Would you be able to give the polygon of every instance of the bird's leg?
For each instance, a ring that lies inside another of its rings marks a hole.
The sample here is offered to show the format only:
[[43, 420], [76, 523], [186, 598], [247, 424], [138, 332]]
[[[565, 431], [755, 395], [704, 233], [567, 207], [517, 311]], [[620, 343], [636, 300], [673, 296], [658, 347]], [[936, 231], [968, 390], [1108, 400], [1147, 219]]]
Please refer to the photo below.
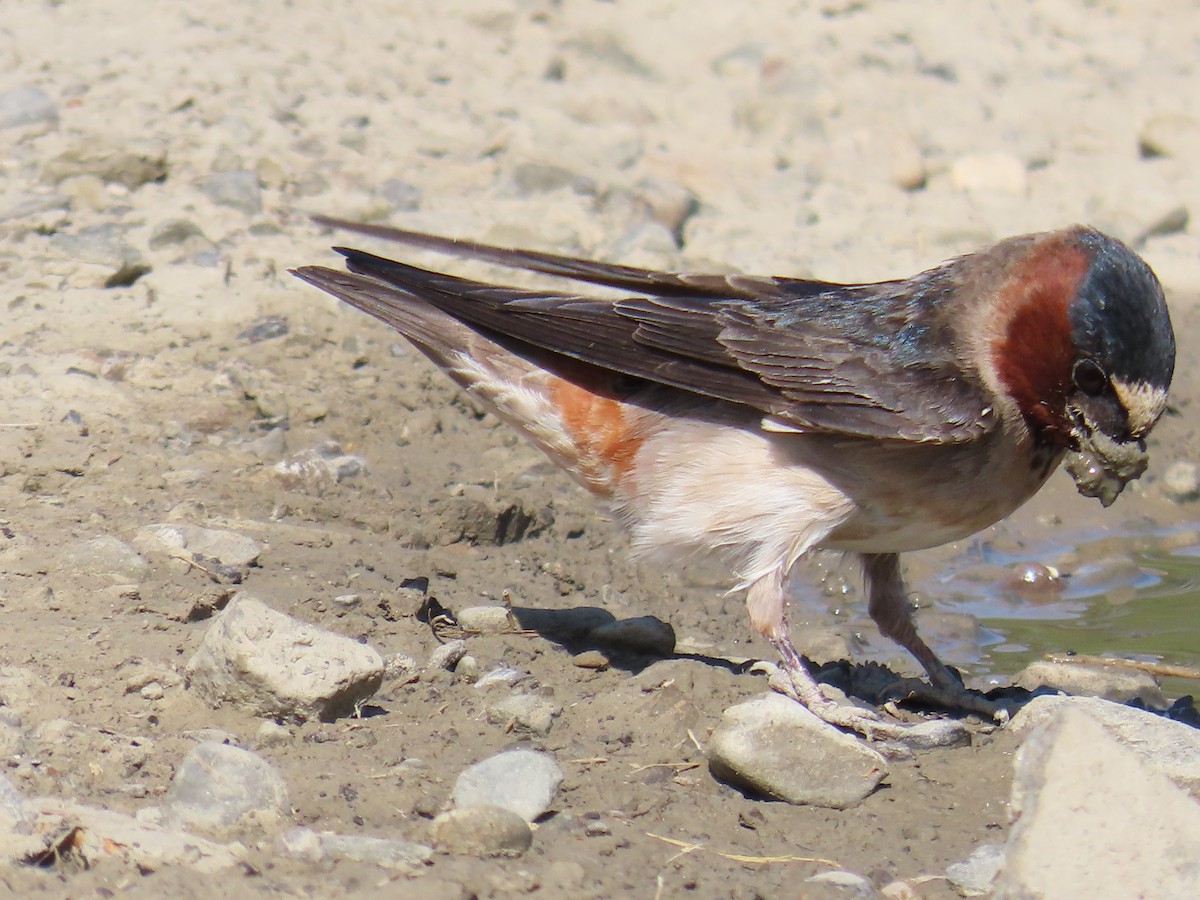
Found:
[[790, 696], [826, 723], [856, 731], [869, 739], [879, 738], [892, 739], [903, 736], [903, 726], [885, 722], [873, 711], [850, 705], [842, 705], [826, 697], [803, 663], [800, 655], [792, 643], [786, 619], [782, 569], [775, 570], [752, 583], [748, 590], [747, 605], [753, 628], [768, 639], [780, 656], [779, 678], [771, 677], [772, 688]]
[[891, 699], [917, 699], [950, 709], [960, 709], [993, 717], [1005, 717], [1003, 711], [994, 703], [978, 693], [967, 690], [959, 677], [940, 660], [934, 652], [918, 635], [907, 599], [906, 590], [900, 570], [898, 554], [861, 554], [868, 599], [868, 611], [881, 633], [907, 649], [925, 669], [930, 679], [929, 685], [917, 679], [902, 679], [886, 690]]

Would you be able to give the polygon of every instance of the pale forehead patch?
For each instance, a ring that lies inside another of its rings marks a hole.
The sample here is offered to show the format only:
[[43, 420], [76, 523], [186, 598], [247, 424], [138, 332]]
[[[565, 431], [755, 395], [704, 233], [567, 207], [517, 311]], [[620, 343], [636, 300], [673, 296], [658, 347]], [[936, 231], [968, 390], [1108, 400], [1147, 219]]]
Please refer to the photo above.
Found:
[[1134, 436], [1142, 437], [1154, 424], [1165, 410], [1167, 402], [1167, 393], [1165, 389], [1142, 382], [1128, 384], [1118, 379], [1113, 379], [1112, 384], [1114, 392], [1127, 414], [1129, 430]]

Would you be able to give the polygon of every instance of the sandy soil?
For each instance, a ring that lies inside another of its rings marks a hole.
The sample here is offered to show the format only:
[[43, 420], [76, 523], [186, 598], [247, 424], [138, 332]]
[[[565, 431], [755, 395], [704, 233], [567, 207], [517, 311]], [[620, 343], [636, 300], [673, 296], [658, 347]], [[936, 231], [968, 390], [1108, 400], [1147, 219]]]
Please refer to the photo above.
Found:
[[[1132, 547], [1193, 534], [1194, 508], [1169, 502], [1160, 483], [1164, 464], [1191, 455], [1200, 234], [1186, 214], [1200, 208], [1200, 104], [1194, 3], [1047, 2], [981, 6], [856, 2], [728, 4], [463, 0], [434, 4], [281, 2], [130, 5], [112, 0], [7, 0], [0, 28], [0, 92], [33, 84], [53, 99], [58, 121], [0, 130], [0, 605], [0, 698], [19, 718], [5, 751], [9, 775], [25, 794], [53, 793], [131, 813], [159, 797], [198, 731], [219, 727], [253, 748], [259, 721], [231, 709], [209, 709], [174, 679], [208, 627], [195, 613], [225, 596], [204, 571], [161, 557], [134, 574], [79, 564], [78, 547], [104, 534], [128, 541], [143, 525], [171, 520], [232, 529], [268, 545], [245, 587], [277, 608], [390, 651], [424, 658], [437, 644], [404, 584], [420, 577], [453, 609], [510, 596], [525, 607], [601, 606], [618, 616], [656, 613], [697, 652], [651, 668], [577, 669], [562, 647], [534, 635], [472, 638], [472, 656], [526, 669], [563, 711], [539, 745], [554, 751], [567, 772], [558, 814], [540, 825], [530, 854], [510, 862], [438, 856], [411, 896], [727, 897], [822, 896], [796, 886], [827, 862], [743, 862], [732, 856], [822, 858], [884, 883], [939, 873], [983, 842], [1004, 840], [1013, 738], [980, 732], [974, 745], [895, 764], [885, 787], [850, 812], [800, 808], [748, 798], [709, 777], [700, 747], [726, 707], [764, 686], [707, 658], [764, 654], [717, 571], [661, 572], [629, 564], [623, 538], [569, 482], [385, 330], [289, 277], [287, 267], [335, 260], [309, 213], [376, 219], [439, 232], [654, 266], [733, 269], [860, 280], [905, 274], [1004, 235], [1088, 220], [1136, 243], [1167, 286], [1181, 346], [1174, 411], [1154, 435], [1155, 469], [1109, 513], [1075, 496], [1065, 475], [1017, 516], [980, 539], [1043, 560], [1042, 545], [1108, 530]], [[479, 692], [450, 674], [383, 690], [373, 717], [296, 727], [291, 740], [257, 750], [284, 772], [299, 825], [423, 841], [460, 768], [520, 739], [487, 719]], [[54, 896], [365, 895], [396, 892], [385, 871], [345, 860], [319, 869], [278, 856], [267, 844], [238, 869], [213, 877], [182, 869], [4, 870], [0, 882], [17, 894]], [[280, 458], [330, 440], [365, 459], [365, 474], [291, 490], [270, 472]], [[979, 542], [921, 554], [908, 563], [921, 596], [936, 603], [935, 573]], [[494, 521], [515, 511], [530, 523], [519, 539], [496, 543]], [[158, 700], [126, 688], [149, 670], [167, 686]], [[247, 331], [268, 315], [287, 320], [275, 338]], [[431, 764], [418, 778], [388, 772], [412, 756]], [[229, 200], [224, 175], [253, 172]], [[937, 879], [920, 885], [921, 897], [953, 894]]]

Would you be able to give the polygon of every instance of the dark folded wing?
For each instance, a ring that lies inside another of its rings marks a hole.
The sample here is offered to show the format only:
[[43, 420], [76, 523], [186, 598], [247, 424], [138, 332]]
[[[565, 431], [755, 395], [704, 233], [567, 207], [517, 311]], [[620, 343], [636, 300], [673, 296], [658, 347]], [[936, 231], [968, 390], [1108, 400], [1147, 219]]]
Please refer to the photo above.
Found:
[[664, 272], [536, 251], [498, 247], [471, 241], [415, 232], [384, 225], [361, 223], [318, 215], [312, 218], [315, 223], [333, 228], [350, 231], [431, 251], [489, 262], [499, 265], [626, 290], [666, 296], [730, 298], [734, 297], [757, 298], [768, 296], [784, 296], [784, 287], [793, 294], [806, 288], [808, 293], [817, 293], [831, 286], [827, 282], [729, 274], [685, 274]]
[[[575, 278], [659, 293], [611, 300], [555, 292], [503, 287], [434, 272], [354, 250], [339, 248], [351, 271], [377, 279], [406, 295], [422, 300], [519, 351], [523, 345], [697, 394], [749, 406], [763, 413], [771, 427], [891, 440], [948, 443], [967, 441], [991, 429], [995, 416], [977, 374], [954, 356], [930, 282], [937, 270], [908, 282], [850, 286], [765, 278], [748, 279], [743, 293], [696, 290], [684, 294], [682, 279], [669, 291], [662, 290], [668, 279], [696, 278], [649, 272], [627, 281], [624, 267], [605, 267], [602, 279], [587, 276], [582, 261], [567, 260]], [[537, 266], [473, 252], [469, 255], [562, 275], [537, 253]], [[378, 291], [365, 303], [342, 291], [338, 296], [380, 318]], [[750, 281], [763, 288], [758, 294], [749, 294]], [[657, 279], [652, 289], [644, 278]]]

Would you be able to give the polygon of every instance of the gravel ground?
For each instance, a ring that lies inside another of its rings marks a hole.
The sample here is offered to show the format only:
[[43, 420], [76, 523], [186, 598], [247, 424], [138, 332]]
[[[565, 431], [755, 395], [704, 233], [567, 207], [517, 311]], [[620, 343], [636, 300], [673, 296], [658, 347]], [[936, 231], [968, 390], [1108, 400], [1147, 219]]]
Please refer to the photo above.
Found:
[[[568, 481], [383, 328], [290, 277], [289, 266], [334, 262], [331, 243], [372, 244], [321, 231], [307, 217], [320, 213], [643, 265], [867, 279], [904, 275], [1006, 235], [1088, 221], [1134, 244], [1167, 288], [1181, 348], [1172, 412], [1154, 435], [1152, 471], [1109, 512], [1076, 496], [1064, 475], [1016, 516], [979, 539], [913, 557], [911, 580], [935, 608], [945, 567], [983, 579], [998, 574], [972, 557], [983, 542], [1026, 564], [1062, 563], [1085, 538], [1119, 569], [1134, 553], [1200, 543], [1191, 495], [1200, 236], [1188, 213], [1200, 209], [1200, 44], [1192, 2], [884, 3], [722, 3], [457, 0], [423, 4], [362, 0], [337, 13], [311, 0], [130, 6], [117, 0], [6, 1], [0, 35], [0, 591], [0, 747], [17, 791], [151, 819], [197, 742], [240, 744], [274, 767], [287, 791], [279, 813], [220, 835], [240, 842], [232, 866], [95, 857], [65, 837], [43, 865], [0, 868], [0, 883], [21, 896], [352, 896], [739, 897], [846, 896], [849, 888], [802, 879], [845, 869], [874, 891], [900, 879], [919, 897], [955, 896], [941, 874], [981, 845], [1006, 839], [1015, 734], [976, 728], [972, 745], [891, 761], [882, 787], [847, 811], [762, 801], [713, 779], [703, 751], [725, 708], [762, 692], [763, 679], [723, 662], [771, 652], [750, 636], [741, 600], [705, 565], [668, 573], [629, 564], [623, 538]], [[239, 585], [277, 611], [372, 646], [390, 667], [359, 715], [270, 721], [187, 688], [185, 666]], [[346, 851], [299, 851], [291, 828], [430, 844], [462, 770], [517, 744], [554, 754], [564, 779], [523, 856], [436, 853], [417, 876]], [[538, 631], [466, 634], [468, 664], [411, 673], [443, 644], [416, 612], [428, 595], [453, 610], [508, 601], [520, 611], [598, 607], [619, 619], [654, 614], [672, 625], [682, 653], [665, 662], [618, 654], [596, 669]], [[845, 646], [858, 620], [825, 629], [830, 594], [858, 602], [852, 574], [827, 560], [797, 590], [820, 596], [804, 646]], [[974, 622], [928, 616], [954, 663], [984, 671]], [[541, 706], [495, 710], [508, 688], [478, 689], [473, 679], [502, 665], [527, 673], [519, 689]], [[156, 544], [156, 526], [204, 526], [224, 533], [217, 551]], [[877, 657], [904, 671], [912, 663], [883, 647]]]

